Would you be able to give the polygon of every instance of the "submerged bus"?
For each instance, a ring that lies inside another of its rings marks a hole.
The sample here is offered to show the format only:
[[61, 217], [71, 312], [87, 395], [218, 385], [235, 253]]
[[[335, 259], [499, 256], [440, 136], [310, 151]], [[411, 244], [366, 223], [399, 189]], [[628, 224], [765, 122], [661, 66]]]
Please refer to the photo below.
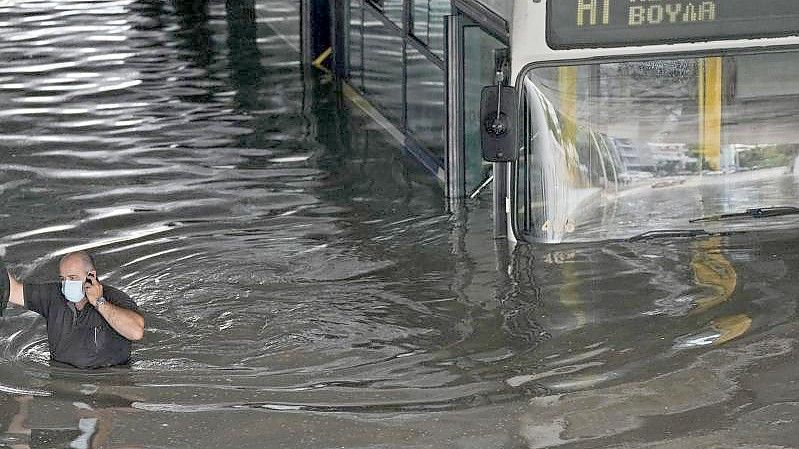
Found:
[[691, 235], [766, 226], [793, 226], [799, 217], [799, 126], [799, 4], [792, 0], [319, 0], [303, 0], [303, 5], [332, 5], [331, 50], [310, 59], [332, 53], [333, 68], [351, 91], [367, 100], [398, 140], [440, 180], [453, 208], [462, 198], [479, 195], [484, 187], [492, 184], [496, 234], [515, 241], [560, 242], [639, 238], [664, 235]]

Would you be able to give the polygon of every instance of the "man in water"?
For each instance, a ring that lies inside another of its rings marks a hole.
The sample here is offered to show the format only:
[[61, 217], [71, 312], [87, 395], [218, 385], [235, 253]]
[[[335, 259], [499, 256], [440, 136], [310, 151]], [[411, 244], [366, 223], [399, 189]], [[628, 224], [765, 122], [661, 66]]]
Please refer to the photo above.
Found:
[[131, 341], [141, 340], [144, 332], [144, 320], [135, 303], [129, 296], [117, 289], [99, 282], [94, 262], [90, 255], [83, 251], [68, 253], [61, 260], [59, 266], [60, 283], [31, 284], [18, 282], [0, 263], [0, 314], [8, 302], [21, 306], [40, 314], [46, 319], [49, 348], [52, 360], [81, 368], [96, 368], [129, 363]]

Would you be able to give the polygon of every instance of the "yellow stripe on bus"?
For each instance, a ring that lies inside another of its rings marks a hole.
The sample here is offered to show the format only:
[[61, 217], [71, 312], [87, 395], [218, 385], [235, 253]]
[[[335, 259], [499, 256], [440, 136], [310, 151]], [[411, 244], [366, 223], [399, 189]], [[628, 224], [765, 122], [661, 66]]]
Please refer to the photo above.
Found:
[[707, 168], [714, 171], [720, 170], [721, 143], [722, 93], [722, 57], [708, 57], [700, 61], [698, 86], [699, 116], [699, 138], [700, 152]]

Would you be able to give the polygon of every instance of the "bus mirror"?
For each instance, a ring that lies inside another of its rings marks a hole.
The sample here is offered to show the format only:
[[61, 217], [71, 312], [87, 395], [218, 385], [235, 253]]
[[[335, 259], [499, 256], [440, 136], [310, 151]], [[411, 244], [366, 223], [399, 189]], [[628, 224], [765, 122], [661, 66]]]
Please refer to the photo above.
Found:
[[481, 95], [480, 120], [482, 155], [483, 159], [490, 162], [514, 162], [518, 157], [515, 127], [516, 109], [517, 102], [514, 87], [494, 85], [483, 87]]

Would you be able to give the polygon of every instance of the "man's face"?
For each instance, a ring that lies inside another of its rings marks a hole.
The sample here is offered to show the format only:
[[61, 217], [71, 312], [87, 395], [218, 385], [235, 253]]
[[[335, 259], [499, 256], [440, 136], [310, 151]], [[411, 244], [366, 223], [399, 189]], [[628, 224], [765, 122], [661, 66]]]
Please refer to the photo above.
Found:
[[74, 280], [85, 281], [89, 272], [94, 273], [94, 271], [88, 271], [83, 263], [79, 260], [75, 258], [69, 258], [62, 262], [59, 267], [59, 280], [63, 281], [66, 280]]

